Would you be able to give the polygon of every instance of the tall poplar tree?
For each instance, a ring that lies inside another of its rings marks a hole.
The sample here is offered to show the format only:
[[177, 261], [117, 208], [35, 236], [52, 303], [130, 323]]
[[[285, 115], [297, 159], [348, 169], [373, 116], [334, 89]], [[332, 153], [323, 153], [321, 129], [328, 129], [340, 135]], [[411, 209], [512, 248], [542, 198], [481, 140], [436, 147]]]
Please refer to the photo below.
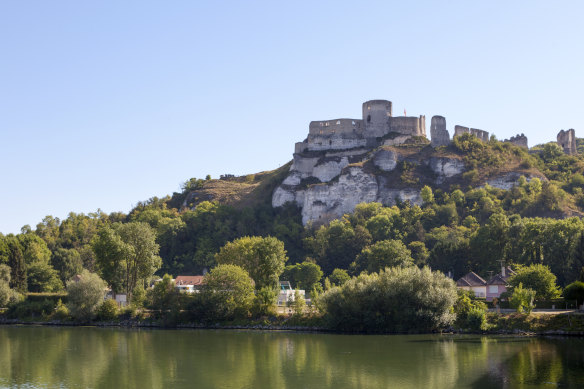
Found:
[[23, 254], [19, 244], [16, 240], [12, 240], [14, 241], [9, 242], [9, 265], [11, 269], [11, 276], [10, 287], [17, 290], [22, 293], [25, 293], [27, 290], [27, 279], [26, 266], [24, 260]]

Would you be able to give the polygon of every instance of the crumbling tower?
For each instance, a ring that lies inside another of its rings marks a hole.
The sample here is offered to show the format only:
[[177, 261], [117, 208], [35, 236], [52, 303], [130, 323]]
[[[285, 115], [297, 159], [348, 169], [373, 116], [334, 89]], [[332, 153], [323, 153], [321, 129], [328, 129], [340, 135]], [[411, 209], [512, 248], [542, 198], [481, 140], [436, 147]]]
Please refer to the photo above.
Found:
[[577, 153], [575, 132], [573, 128], [566, 131], [562, 130], [558, 133], [557, 138], [557, 143], [563, 150], [567, 154], [572, 155]]
[[389, 119], [392, 115], [392, 102], [385, 100], [370, 100], [362, 104], [363, 121], [365, 128], [366, 137], [381, 137], [389, 132]]
[[442, 116], [433, 116], [431, 120], [431, 127], [430, 131], [431, 135], [431, 143], [432, 147], [447, 145], [450, 143], [450, 139], [448, 131], [446, 129], [446, 119]]

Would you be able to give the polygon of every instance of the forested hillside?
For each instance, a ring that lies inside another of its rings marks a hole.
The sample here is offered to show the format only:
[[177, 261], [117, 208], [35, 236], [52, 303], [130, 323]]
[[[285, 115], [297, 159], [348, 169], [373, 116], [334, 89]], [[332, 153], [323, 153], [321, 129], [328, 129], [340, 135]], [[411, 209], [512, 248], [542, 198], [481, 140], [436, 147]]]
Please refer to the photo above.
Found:
[[[119, 232], [119, 224], [144, 223], [153, 229], [163, 263], [157, 274], [197, 274], [215, 265], [215, 255], [226, 243], [243, 236], [271, 236], [283, 241], [291, 264], [307, 261], [320, 265], [326, 277], [338, 268], [356, 276], [363, 271], [374, 272], [403, 259], [451, 273], [456, 278], [471, 270], [483, 275], [500, 268], [499, 259], [511, 264], [541, 263], [549, 266], [562, 287], [578, 278], [584, 263], [584, 223], [580, 217], [584, 209], [584, 160], [581, 155], [568, 156], [554, 143], [534, 147], [529, 151], [493, 139], [483, 144], [475, 138], [462, 136], [442, 152], [458, 154], [469, 168], [458, 183], [448, 188], [421, 187], [422, 206], [413, 206], [406, 202], [388, 208], [376, 203], [358, 205], [355, 212], [325, 225], [302, 225], [300, 213], [294, 204], [272, 209], [271, 193], [286, 175], [289, 164], [275, 171], [240, 177], [225, 177], [221, 179], [189, 179], [183, 186], [183, 191], [164, 198], [152, 198], [139, 204], [127, 214], [119, 213], [106, 214], [100, 211], [86, 215], [71, 213], [64, 221], [48, 215], [34, 227], [25, 226], [20, 234], [0, 235], [0, 264], [9, 264], [11, 271], [11, 286], [33, 292], [62, 291], [65, 282], [84, 268], [102, 274], [105, 270], [96, 264], [95, 243], [99, 233], [109, 226]], [[481, 178], [510, 168], [512, 165], [542, 178], [519, 178], [516, 186], [509, 190], [477, 185]], [[405, 167], [401, 171], [404, 180], [416, 180], [416, 175]]]

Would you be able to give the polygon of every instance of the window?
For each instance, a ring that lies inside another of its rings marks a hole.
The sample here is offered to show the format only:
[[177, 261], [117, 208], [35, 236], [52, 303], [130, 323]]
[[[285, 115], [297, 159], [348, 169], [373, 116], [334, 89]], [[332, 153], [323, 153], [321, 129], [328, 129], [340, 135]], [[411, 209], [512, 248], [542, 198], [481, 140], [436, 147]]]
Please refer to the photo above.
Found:
[[498, 293], [498, 286], [496, 285], [489, 285], [489, 293]]
[[355, 121], [352, 121], [352, 125], [354, 126], [355, 125]]
[[339, 125], [340, 125], [340, 120], [337, 120], [336, 124]]

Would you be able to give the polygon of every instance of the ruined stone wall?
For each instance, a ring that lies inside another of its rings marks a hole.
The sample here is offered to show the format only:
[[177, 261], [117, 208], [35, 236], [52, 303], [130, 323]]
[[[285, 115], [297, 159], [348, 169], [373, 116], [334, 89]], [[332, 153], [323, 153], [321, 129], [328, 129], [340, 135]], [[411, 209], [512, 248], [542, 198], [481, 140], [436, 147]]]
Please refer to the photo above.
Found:
[[385, 100], [373, 100], [363, 103], [362, 108], [363, 121], [365, 128], [366, 137], [380, 137], [384, 135], [388, 132], [388, 120], [392, 115], [392, 102]]
[[425, 116], [421, 115], [423, 116], [417, 117], [393, 117], [389, 118], [389, 132], [395, 132], [397, 133], [415, 136], [426, 136], [425, 125]]
[[444, 146], [450, 144], [450, 137], [448, 132], [446, 129], [446, 119], [441, 116], [433, 116], [431, 120], [431, 131], [430, 129], [431, 137], [431, 143], [432, 147]]
[[557, 143], [563, 150], [567, 154], [572, 155], [577, 153], [576, 142], [575, 131], [574, 129], [570, 129], [566, 131], [562, 130], [558, 133], [557, 138]]
[[367, 145], [367, 140], [361, 136], [346, 134], [336, 134], [332, 135], [308, 135], [308, 141], [306, 150], [316, 151], [325, 150], [340, 150], [358, 147], [363, 147]]
[[489, 132], [478, 129], [470, 128], [458, 125], [455, 126], [455, 131], [454, 136], [458, 136], [463, 134], [464, 133], [468, 133], [475, 136], [480, 140], [484, 142], [488, 142], [489, 140]]
[[309, 127], [309, 134], [314, 135], [350, 134], [362, 133], [364, 129], [362, 120], [356, 119], [348, 119], [337, 119], [321, 121], [314, 121], [310, 122]]
[[509, 143], [511, 143], [517, 146], [522, 147], [528, 149], [528, 140], [526, 136], [522, 133], [522, 134], [514, 136], [509, 139], [505, 139], [504, 142]]

